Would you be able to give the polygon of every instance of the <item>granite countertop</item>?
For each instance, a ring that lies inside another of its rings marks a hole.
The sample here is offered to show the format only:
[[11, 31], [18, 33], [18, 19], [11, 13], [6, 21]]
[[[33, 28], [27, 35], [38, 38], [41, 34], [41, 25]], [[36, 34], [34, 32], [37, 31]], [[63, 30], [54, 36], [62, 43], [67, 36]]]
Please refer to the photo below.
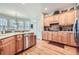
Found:
[[30, 31], [26, 32], [16, 32], [12, 33], [0, 34], [0, 40], [6, 38], [14, 35], [25, 34], [33, 33], [33, 31]]

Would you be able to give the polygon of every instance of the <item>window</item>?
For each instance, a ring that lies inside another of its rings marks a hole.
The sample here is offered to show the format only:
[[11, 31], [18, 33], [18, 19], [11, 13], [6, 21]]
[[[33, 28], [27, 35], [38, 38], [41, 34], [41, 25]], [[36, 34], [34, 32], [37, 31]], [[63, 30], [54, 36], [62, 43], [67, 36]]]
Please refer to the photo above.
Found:
[[31, 26], [30, 21], [25, 21], [25, 25], [24, 23], [25, 27], [24, 26], [25, 30], [29, 30], [30, 28], [30, 24]]
[[18, 21], [18, 30], [24, 30], [24, 22], [22, 21]]
[[0, 18], [0, 31], [5, 30], [7, 30], [7, 19], [3, 18]]
[[17, 24], [15, 19], [10, 19], [9, 22], [9, 26], [10, 30], [16, 30], [17, 28]]

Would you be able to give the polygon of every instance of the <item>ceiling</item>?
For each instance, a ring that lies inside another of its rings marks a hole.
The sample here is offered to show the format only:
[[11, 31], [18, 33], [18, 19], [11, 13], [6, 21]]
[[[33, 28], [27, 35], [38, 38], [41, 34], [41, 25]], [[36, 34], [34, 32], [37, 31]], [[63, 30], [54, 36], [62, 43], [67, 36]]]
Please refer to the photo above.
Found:
[[[68, 8], [75, 5], [74, 3], [24, 3], [26, 4], [20, 3], [0, 3], [0, 13], [3, 13], [11, 15], [16, 15], [22, 17], [24, 17], [32, 19], [40, 19], [41, 13], [44, 12], [48, 12], [48, 13], [52, 12], [56, 10], [60, 10], [66, 8]], [[45, 11], [45, 9], [46, 9], [46, 10]]]

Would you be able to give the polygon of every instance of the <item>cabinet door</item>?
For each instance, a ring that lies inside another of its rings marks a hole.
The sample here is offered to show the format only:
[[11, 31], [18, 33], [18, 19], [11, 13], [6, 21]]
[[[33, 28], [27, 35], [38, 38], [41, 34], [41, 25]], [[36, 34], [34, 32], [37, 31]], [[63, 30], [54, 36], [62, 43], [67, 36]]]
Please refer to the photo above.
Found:
[[12, 37], [11, 37], [1, 40], [2, 42], [2, 44], [1, 51], [2, 49], [1, 54], [4, 55], [11, 55], [15, 54], [15, 39], [13, 35]]
[[15, 50], [15, 39], [12, 40], [8, 42], [10, 42], [9, 49], [10, 53], [9, 51], [10, 55], [14, 55], [16, 53]]
[[23, 35], [17, 35], [17, 52], [19, 52], [23, 50]]
[[10, 44], [9, 40], [8, 42], [9, 38], [8, 38], [1, 40], [2, 42], [1, 53], [1, 55], [10, 55]]
[[68, 45], [75, 46], [77, 46], [77, 42], [74, 36], [74, 33], [72, 32], [67, 33], [69, 34], [69, 36]]
[[33, 35], [32, 42], [32, 46], [36, 44], [36, 37], [37, 36]]
[[48, 40], [48, 31], [43, 31], [42, 37], [44, 40]]
[[3, 45], [2, 43], [1, 47], [2, 45], [1, 50], [1, 55], [9, 55], [9, 46], [7, 42], [6, 44]]
[[53, 40], [54, 42], [58, 42], [58, 32], [53, 32]]
[[69, 12], [68, 13], [68, 25], [72, 25], [74, 23], [75, 19], [75, 11], [71, 11]]
[[63, 23], [64, 21], [64, 26], [67, 26], [68, 24], [68, 12], [65, 12], [64, 14], [64, 18]]
[[50, 24], [53, 23], [53, 19], [54, 20], [52, 15], [51, 17], [50, 15]]
[[53, 23], [58, 23], [59, 15], [54, 15], [53, 18]]
[[65, 20], [64, 22], [65, 16], [64, 15], [66, 14], [63, 13], [59, 15], [59, 25], [65, 25]]
[[67, 44], [68, 36], [68, 32], [64, 31], [60, 33], [62, 33], [62, 39], [61, 40], [63, 44]]
[[49, 22], [50, 18], [51, 17], [45, 17], [44, 20], [44, 26], [50, 26], [50, 20]]
[[51, 41], [53, 40], [53, 36], [52, 38], [53, 33], [49, 31], [48, 34], [48, 40]]
[[58, 33], [58, 42], [61, 43], [62, 43], [62, 34], [60, 30]]

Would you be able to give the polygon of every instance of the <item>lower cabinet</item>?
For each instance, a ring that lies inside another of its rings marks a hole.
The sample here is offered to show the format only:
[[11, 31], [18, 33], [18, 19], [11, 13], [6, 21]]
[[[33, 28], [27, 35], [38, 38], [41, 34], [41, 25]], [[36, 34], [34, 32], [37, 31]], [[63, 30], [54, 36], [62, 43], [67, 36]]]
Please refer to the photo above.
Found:
[[53, 32], [53, 40], [54, 42], [58, 42], [58, 32]]
[[34, 33], [30, 33], [29, 36], [28, 47], [30, 47], [36, 44], [36, 39]]
[[77, 46], [75, 47], [79, 46], [78, 42], [74, 36], [74, 33], [72, 32], [68, 32], [68, 38], [69, 36], [68, 43], [66, 44], [73, 46]]
[[49, 41], [53, 41], [53, 32], [49, 31], [48, 34], [48, 39]]
[[61, 31], [61, 43], [66, 44], [67, 44], [68, 36], [68, 32], [66, 31]]
[[11, 55], [15, 54], [15, 45], [16, 41], [15, 43], [16, 39], [15, 41], [15, 36], [11, 36], [13, 37], [9, 37], [1, 40], [1, 55]]
[[42, 34], [42, 39], [44, 40], [48, 40], [48, 32], [50, 31], [43, 31]]
[[0, 56], [1, 54], [1, 39], [0, 41]]
[[60, 30], [58, 33], [58, 42], [61, 43], [62, 43], [62, 34]]
[[0, 55], [13, 55], [17, 53], [30, 47], [36, 44], [36, 35], [35, 37], [34, 33], [27, 33], [27, 35], [22, 34], [14, 35], [9, 37], [3, 38], [5, 39], [0, 39]]
[[17, 53], [23, 50], [23, 40], [24, 42], [23, 38], [23, 34], [20, 34], [16, 36], [16, 51]]

